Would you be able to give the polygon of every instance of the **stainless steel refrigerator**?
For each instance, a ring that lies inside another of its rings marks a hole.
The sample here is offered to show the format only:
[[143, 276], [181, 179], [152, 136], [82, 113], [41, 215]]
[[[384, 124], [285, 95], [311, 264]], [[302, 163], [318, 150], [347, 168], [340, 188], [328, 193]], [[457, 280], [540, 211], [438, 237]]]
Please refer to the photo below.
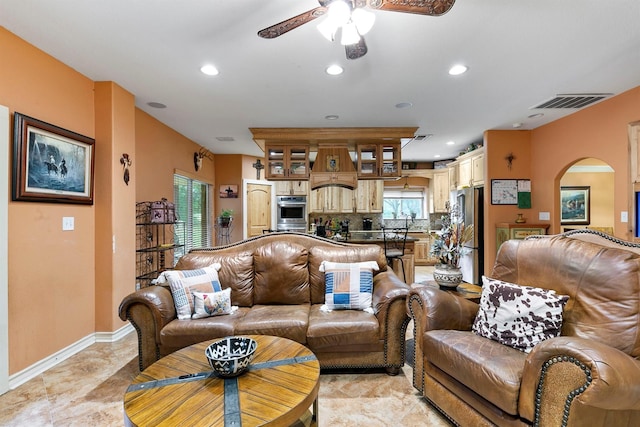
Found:
[[472, 250], [470, 253], [462, 257], [460, 263], [463, 276], [463, 281], [474, 284], [482, 285], [481, 280], [484, 270], [484, 244], [483, 242], [484, 230], [483, 226], [484, 222], [484, 191], [483, 187], [475, 187], [458, 190], [455, 202], [458, 206], [462, 215], [465, 226], [473, 225], [474, 232], [472, 240], [464, 245]]

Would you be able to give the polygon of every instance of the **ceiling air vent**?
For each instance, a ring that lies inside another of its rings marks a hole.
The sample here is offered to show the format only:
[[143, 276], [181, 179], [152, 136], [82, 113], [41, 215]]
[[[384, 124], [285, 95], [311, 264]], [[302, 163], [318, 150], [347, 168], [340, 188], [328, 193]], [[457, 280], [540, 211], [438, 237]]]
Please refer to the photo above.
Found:
[[231, 142], [235, 141], [234, 137], [226, 136], [222, 136], [220, 137], [216, 137], [215, 139], [221, 142]]
[[614, 95], [610, 93], [590, 93], [588, 94], [560, 94], [535, 106], [534, 106], [529, 109], [579, 109]]
[[410, 144], [412, 142], [421, 142], [425, 141], [434, 135], [432, 134], [423, 134], [419, 135], [415, 135], [413, 138], [409, 139], [401, 139], [401, 147], [403, 148]]

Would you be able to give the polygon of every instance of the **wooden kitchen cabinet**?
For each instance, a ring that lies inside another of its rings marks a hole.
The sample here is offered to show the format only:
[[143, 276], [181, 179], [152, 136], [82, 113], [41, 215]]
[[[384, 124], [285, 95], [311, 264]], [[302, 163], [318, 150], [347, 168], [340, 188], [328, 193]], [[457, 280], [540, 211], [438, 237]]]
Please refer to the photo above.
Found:
[[308, 196], [308, 181], [297, 180], [295, 181], [275, 181], [275, 187], [276, 195], [295, 195]]
[[353, 213], [354, 207], [354, 200], [353, 202], [354, 191], [350, 189], [341, 187], [323, 187], [311, 191], [310, 194], [308, 206], [311, 213]]
[[470, 158], [459, 161], [458, 172], [458, 181], [457, 188], [459, 189], [471, 186], [472, 180], [472, 163]]
[[449, 175], [447, 170], [444, 169], [433, 174], [432, 188], [433, 202], [433, 212], [447, 212], [446, 204], [449, 200]]
[[435, 257], [430, 254], [431, 244], [431, 236], [422, 237], [414, 243], [414, 261], [415, 265], [427, 266], [434, 265], [438, 262], [437, 257]]
[[496, 223], [496, 252], [504, 242], [511, 239], [524, 239], [528, 236], [533, 235], [545, 235], [550, 224], [529, 224], [525, 223], [521, 224], [517, 223]]
[[272, 180], [290, 180], [294, 179], [307, 180], [309, 177], [309, 147], [304, 145], [266, 145], [265, 150], [267, 157], [266, 178]]
[[452, 190], [456, 190], [458, 185], [458, 179], [459, 165], [457, 161], [454, 161], [447, 165], [447, 169], [449, 177], [449, 189]]
[[358, 180], [358, 186], [355, 192], [355, 202], [356, 212], [361, 213], [381, 213], [383, 209], [384, 180]]
[[458, 157], [456, 161], [458, 166], [457, 175], [457, 184], [455, 188], [460, 189], [468, 187], [480, 186], [484, 184], [484, 148], [481, 147], [471, 152], [466, 153]]
[[392, 143], [366, 144], [359, 144], [356, 146], [357, 156], [357, 174], [359, 179], [371, 179], [397, 177], [401, 177], [401, 148], [399, 143]]
[[471, 159], [472, 173], [471, 182], [472, 180], [472, 186], [480, 186], [484, 185], [484, 153], [480, 153]]

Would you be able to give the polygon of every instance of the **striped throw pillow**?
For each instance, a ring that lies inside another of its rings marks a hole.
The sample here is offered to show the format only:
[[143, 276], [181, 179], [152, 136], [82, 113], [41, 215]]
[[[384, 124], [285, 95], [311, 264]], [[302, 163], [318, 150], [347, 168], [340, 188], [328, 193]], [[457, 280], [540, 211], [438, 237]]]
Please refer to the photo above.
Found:
[[325, 304], [322, 309], [328, 310], [343, 309], [366, 310], [372, 313], [373, 271], [377, 271], [379, 267], [376, 261], [370, 261], [355, 263], [343, 263], [323, 261], [318, 270], [325, 273]]

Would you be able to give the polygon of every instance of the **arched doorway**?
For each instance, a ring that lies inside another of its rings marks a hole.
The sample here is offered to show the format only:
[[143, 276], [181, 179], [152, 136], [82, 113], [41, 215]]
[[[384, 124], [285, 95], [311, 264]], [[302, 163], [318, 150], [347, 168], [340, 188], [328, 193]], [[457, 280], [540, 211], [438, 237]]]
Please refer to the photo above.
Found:
[[560, 179], [560, 222], [562, 231], [579, 228], [595, 229], [610, 234], [614, 233], [615, 218], [614, 199], [614, 187], [615, 171], [608, 163], [595, 158], [585, 158], [571, 164]]

